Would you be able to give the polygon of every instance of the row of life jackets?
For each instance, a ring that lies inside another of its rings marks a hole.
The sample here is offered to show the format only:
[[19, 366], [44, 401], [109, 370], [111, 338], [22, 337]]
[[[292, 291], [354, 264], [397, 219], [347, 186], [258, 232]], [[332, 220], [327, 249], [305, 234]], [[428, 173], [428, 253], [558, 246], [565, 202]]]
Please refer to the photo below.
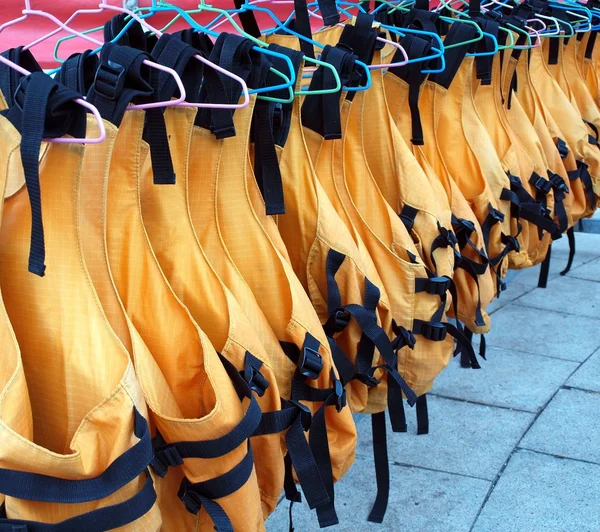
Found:
[[[148, 58], [178, 72], [190, 101], [234, 105], [242, 100], [240, 85], [193, 59], [199, 53], [259, 90], [277, 84], [271, 67], [283, 69], [285, 60], [258, 53], [249, 39], [223, 32], [215, 41], [188, 29], [151, 40], [136, 23], [127, 30], [127, 45], [108, 42], [125, 28], [126, 18], [118, 16], [105, 25], [105, 43], [99, 55], [89, 51], [71, 55], [54, 78], [44, 74], [31, 52], [16, 47], [1, 54], [33, 73], [26, 77], [0, 63], [0, 285], [0, 497], [4, 502], [0, 530], [184, 530], [261, 531], [283, 492], [290, 502], [305, 499], [323, 527], [338, 524], [333, 486], [353, 464], [357, 437], [353, 414], [372, 414], [377, 488], [369, 521], [382, 522], [388, 499], [387, 415], [393, 432], [406, 432], [405, 403], [416, 408], [419, 434], [428, 433], [426, 393], [455, 354], [465, 367], [480, 368], [470, 339], [491, 329], [486, 306], [504, 290], [507, 271], [544, 262], [552, 242], [594, 211], [600, 190], [600, 89], [594, 32], [566, 39], [543, 39], [541, 47], [486, 54], [495, 44], [484, 39], [471, 46], [476, 27], [458, 23], [440, 29], [439, 15], [418, 5], [397, 20], [394, 13], [360, 14], [355, 20], [316, 32], [321, 60], [335, 68], [344, 87], [364, 89], [366, 75], [362, 66], [389, 63], [393, 48], [379, 40], [381, 22], [441, 33], [445, 46], [445, 68], [427, 76], [422, 62], [371, 71], [368, 90], [330, 92], [336, 81], [330, 69], [320, 65], [307, 83], [302, 77], [304, 53], [296, 37], [281, 32], [263, 38], [271, 50], [288, 57], [296, 73], [296, 90], [318, 91], [283, 104], [251, 95], [249, 105], [235, 109], [176, 107], [130, 110], [130, 104], [171, 99], [178, 91], [169, 76], [155, 75], [142, 63]], [[73, 99], [83, 96], [100, 111], [107, 134], [104, 142], [84, 144], [44, 142], [62, 136], [97, 138], [99, 125]], [[484, 31], [503, 43], [502, 19], [484, 14], [473, 1], [469, 13]], [[428, 55], [433, 44], [426, 36], [408, 32], [401, 42], [411, 60]], [[534, 0], [517, 8], [505, 19], [517, 27], [535, 10], [551, 9]], [[263, 93], [279, 99], [287, 94], [280, 88]]]

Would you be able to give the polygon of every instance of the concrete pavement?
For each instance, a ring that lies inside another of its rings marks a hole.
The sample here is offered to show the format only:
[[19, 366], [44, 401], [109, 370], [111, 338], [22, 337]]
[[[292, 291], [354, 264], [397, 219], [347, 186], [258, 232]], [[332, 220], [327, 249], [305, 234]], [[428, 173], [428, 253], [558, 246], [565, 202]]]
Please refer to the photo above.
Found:
[[[511, 275], [508, 289], [492, 306], [492, 332], [487, 336], [488, 354], [480, 370], [463, 369], [455, 359], [437, 380], [429, 399], [430, 435], [417, 436], [413, 412], [408, 408], [409, 428], [406, 434], [388, 434], [391, 475], [390, 505], [383, 525], [365, 521], [376, 494], [369, 416], [357, 416], [359, 439], [356, 461], [348, 475], [336, 486], [336, 504], [341, 525], [329, 528], [331, 532], [369, 530], [402, 530], [451, 532], [600, 531], [600, 235], [577, 233], [577, 254], [571, 272], [563, 278], [559, 274], [566, 264], [568, 249], [566, 237], [554, 244], [548, 289], [537, 289], [538, 267]], [[316, 516], [303, 504], [293, 505], [294, 527], [297, 532], [318, 530]], [[288, 532], [288, 502], [284, 500], [266, 523], [268, 532]]]

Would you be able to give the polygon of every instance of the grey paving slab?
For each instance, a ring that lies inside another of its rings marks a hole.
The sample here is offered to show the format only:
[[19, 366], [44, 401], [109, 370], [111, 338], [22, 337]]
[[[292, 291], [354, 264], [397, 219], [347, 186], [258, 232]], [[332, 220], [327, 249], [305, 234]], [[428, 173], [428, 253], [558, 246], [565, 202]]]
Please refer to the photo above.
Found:
[[[600, 320], [571, 315], [551, 310], [539, 310], [523, 305], [532, 301], [526, 299], [528, 295], [494, 313], [491, 318], [492, 324], [490, 333], [486, 335], [488, 345], [502, 348], [509, 351], [516, 350], [523, 352], [554, 357], [568, 360], [583, 361], [600, 346]], [[560, 308], [557, 302], [554, 307]]]
[[[333, 532], [365, 530], [381, 531], [385, 530], [452, 531], [469, 531], [490, 486], [488, 481], [410, 467], [391, 466], [390, 495], [388, 508], [383, 524], [367, 523], [367, 517], [375, 498], [373, 462], [358, 459], [349, 472], [336, 486], [336, 506], [340, 524], [326, 529]], [[319, 531], [317, 519], [305, 504], [295, 504], [293, 508], [293, 523], [296, 531]], [[288, 515], [289, 503], [284, 500], [266, 522], [267, 532], [288, 532]]]
[[595, 532], [600, 530], [600, 509], [598, 503], [600, 499], [600, 466], [523, 451], [518, 451], [511, 458], [503, 474], [483, 509], [474, 527], [472, 532], [522, 532], [526, 531], [545, 532]]
[[567, 275], [570, 277], [591, 281], [600, 282], [600, 259], [595, 259], [591, 261], [572, 269]]
[[578, 279], [566, 276], [557, 278], [550, 282], [546, 289], [535, 289], [527, 293], [519, 299], [519, 303], [521, 304], [543, 309], [555, 309], [559, 308], [565, 312], [582, 316], [595, 317], [600, 317], [600, 286], [587, 280]]
[[570, 389], [559, 390], [557, 394], [535, 422], [518, 446], [528, 449], [565, 457], [600, 463], [600, 425], [599, 421], [600, 405], [600, 394]]
[[493, 405], [535, 412], [539, 411], [578, 366], [576, 362], [561, 360], [540, 356], [502, 350], [497, 348], [487, 348], [487, 360], [481, 362], [481, 369], [475, 370], [462, 368], [458, 359], [454, 359], [435, 381], [433, 393], [445, 396]]
[[[441, 398], [431, 396], [428, 401], [430, 434], [416, 436], [415, 411], [407, 407], [408, 433], [390, 434], [388, 441], [390, 459], [400, 463], [417, 466], [493, 480], [508, 456], [534, 417], [529, 413]], [[358, 422], [360, 436], [357, 452], [364, 457], [370, 457], [373, 451], [369, 416], [361, 416]]]
[[[600, 257], [600, 234], [580, 233], [579, 232], [575, 234], [576, 244], [576, 257], [584, 262]], [[554, 242], [552, 246], [552, 256], [568, 255], [569, 251], [568, 240], [565, 235], [562, 238]]]
[[499, 298], [494, 299], [488, 306], [486, 310], [490, 314], [498, 310], [533, 289], [533, 287], [519, 282], [517, 276], [514, 280], [507, 281], [507, 289], [502, 292]]
[[567, 382], [566, 385], [593, 391], [600, 392], [600, 351], [591, 356], [571, 377]]
[[[515, 278], [515, 281], [528, 286], [537, 287], [541, 265], [536, 265], [536, 266], [520, 270]], [[566, 254], [559, 253], [555, 254], [553, 253], [551, 257], [549, 274], [548, 279], [550, 281], [558, 277], [560, 273], [567, 265], [568, 259]], [[573, 262], [571, 271], [585, 264], [584, 257], [576, 254]], [[600, 244], [600, 235], [598, 238]]]

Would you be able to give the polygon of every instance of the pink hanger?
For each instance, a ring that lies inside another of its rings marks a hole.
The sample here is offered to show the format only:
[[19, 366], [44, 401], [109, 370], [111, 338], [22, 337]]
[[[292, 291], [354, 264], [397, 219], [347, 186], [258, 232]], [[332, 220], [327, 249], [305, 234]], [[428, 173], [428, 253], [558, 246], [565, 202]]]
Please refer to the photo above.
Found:
[[[46, 138], [42, 140], [45, 142], [64, 143], [97, 144], [103, 142], [106, 137], [106, 132], [103, 120], [97, 108], [91, 104], [80, 98], [78, 98], [73, 100], [90, 111], [96, 119], [99, 131], [99, 136], [92, 138], [73, 138], [69, 137], [53, 138]], [[0, 62], [4, 64], [26, 76], [30, 75], [30, 72], [2, 56], [0, 56]]]
[[[238, 82], [241, 86], [244, 99], [241, 103], [233, 104], [201, 103], [192, 103], [186, 102], [181, 98], [171, 101], [170, 105], [177, 105], [183, 107], [208, 108], [215, 109], [233, 109], [246, 107], [250, 101], [249, 91], [246, 82], [240, 77], [230, 72], [200, 55], [197, 54], [193, 57], [207, 66]], [[66, 26], [72, 22], [78, 15], [85, 14], [99, 14], [108, 9], [125, 13], [137, 21], [144, 27], [158, 37], [162, 36], [162, 32], [148, 24], [148, 23], [129, 10], [107, 4], [106, 0], [103, 0], [96, 9], [81, 9], [74, 12], [63, 25]], [[63, 28], [59, 27], [24, 47], [25, 51], [26, 50], [47, 39], [59, 33]], [[128, 109], [138, 109], [151, 108], [148, 106], [161, 106], [163, 105], [145, 104], [129, 106]], [[83, 36], [73, 30], [72, 30], [73, 35]], [[180, 93], [185, 96], [185, 90], [182, 94], [180, 87]], [[26, 0], [27, 7], [30, 0]]]
[[[530, 36], [535, 37], [536, 40], [535, 43], [530, 46], [526, 45], [514, 45], [513, 48], [519, 50], [526, 50], [536, 48], [541, 46], [541, 38], [540, 31], [546, 30], [546, 24], [541, 20], [536, 18], [532, 19], [527, 19], [527, 22], [535, 22], [539, 23], [544, 27], [540, 30], [537, 30], [532, 27], [528, 25], [524, 25], [524, 29], [528, 30]], [[497, 0], [491, 0], [491, 2], [481, 6], [482, 12], [489, 11], [486, 7], [492, 4], [495, 4], [507, 7], [512, 10], [514, 7]]]
[[[247, 84], [242, 78], [230, 72], [200, 55], [196, 53], [193, 57], [208, 66], [228, 77], [235, 80], [241, 85], [244, 98], [243, 102], [236, 104], [195, 103], [183, 102], [178, 102], [179, 107], [188, 107], [218, 109], [229, 109], [242, 108], [249, 105], [250, 99]], [[164, 34], [156, 28], [155, 28], [139, 17], [134, 13], [124, 8], [115, 6], [109, 5], [103, 0], [99, 7], [101, 11], [105, 9], [127, 14], [138, 22], [149, 31], [153, 33], [159, 38]]]
[[[23, 16], [8, 22], [0, 26], [0, 33], [7, 27], [14, 25], [27, 19], [31, 15], [36, 15], [50, 20], [60, 27], [56, 32], [57, 34], [61, 29], [86, 40], [98, 46], [102, 46], [103, 42], [70, 28], [64, 24], [54, 16], [44, 11], [30, 9], [31, 5], [29, 0], [25, 0], [25, 8], [22, 12]], [[180, 77], [173, 69], [164, 66], [152, 61], [144, 60], [143, 63], [150, 67], [167, 73], [175, 79], [180, 95], [177, 99], [128, 106], [127, 110], [156, 108], [177, 105], [181, 103], [185, 100], [186, 95], [184, 87]]]

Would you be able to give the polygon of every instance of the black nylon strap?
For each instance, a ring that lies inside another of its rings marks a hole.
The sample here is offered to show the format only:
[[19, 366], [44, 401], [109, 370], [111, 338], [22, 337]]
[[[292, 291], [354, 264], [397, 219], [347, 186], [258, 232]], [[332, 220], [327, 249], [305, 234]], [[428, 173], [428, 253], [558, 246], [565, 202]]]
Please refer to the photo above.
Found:
[[[407, 64], [403, 66], [392, 67], [389, 71], [401, 78], [409, 85], [409, 92], [408, 101], [411, 114], [412, 132], [412, 136], [411, 141], [413, 145], [423, 145], [424, 143], [422, 126], [420, 117], [419, 102], [420, 87], [425, 77], [421, 72], [423, 66], [421, 62]], [[411, 33], [402, 38], [402, 43], [410, 59], [420, 58], [428, 54], [431, 47], [431, 43], [422, 38], [416, 36]]]
[[541, 265], [538, 281], [538, 288], [546, 288], [548, 280], [550, 264], [551, 260], [551, 252], [552, 246], [549, 246], [547, 252], [546, 256], [543, 261]]
[[[320, 523], [333, 522], [338, 520], [333, 503], [333, 481], [325, 421], [325, 407], [335, 405], [338, 412], [345, 404], [345, 396], [341, 382], [336, 380], [332, 370], [332, 379], [336, 385], [334, 389], [316, 389], [305, 384], [305, 376], [301, 373], [304, 369], [304, 362], [311, 358], [307, 355], [312, 353], [312, 368], [317, 359], [320, 342], [307, 332], [302, 351], [294, 344], [286, 342], [280, 342], [285, 353], [298, 367], [292, 380], [291, 402], [301, 410], [300, 414], [288, 431], [286, 441], [289, 450], [287, 462], [293, 465], [310, 508], [316, 508]], [[287, 480], [286, 496], [289, 500], [297, 501], [299, 497], [296, 490], [291, 487], [292, 480]], [[299, 401], [324, 402], [312, 417], [309, 409]], [[307, 443], [303, 433], [310, 428], [310, 449], [312, 454], [304, 452], [300, 445]], [[322, 366], [308, 378], [317, 379]]]
[[523, 186], [519, 178], [509, 174], [510, 184], [511, 190], [503, 189], [500, 198], [511, 202], [511, 212], [514, 218], [522, 218], [533, 224], [541, 231], [546, 231], [550, 233], [553, 239], [560, 238], [560, 232], [559, 228], [549, 216], [541, 202], [535, 200]]
[[566, 158], [568, 156], [569, 150], [568, 146], [564, 140], [559, 138], [557, 138], [557, 148], [562, 159]]
[[72, 54], [61, 66], [58, 76], [58, 80], [67, 87], [83, 95], [87, 94], [94, 81], [95, 75], [99, 65], [99, 57], [90, 50], [84, 52]]
[[237, 10], [242, 10], [237, 13], [240, 20], [242, 27], [246, 33], [256, 38], [261, 37], [261, 32], [257, 22], [253, 11], [244, 9], [245, 0], [233, 0]]
[[151, 476], [146, 472], [146, 480], [141, 490], [129, 499], [111, 506], [102, 507], [84, 514], [56, 523], [45, 523], [13, 519], [0, 519], [0, 531], [13, 532], [71, 532], [76, 530], [97, 531], [112, 530], [133, 523], [151, 510], [157, 499]]
[[[312, 40], [312, 33], [307, 4], [306, 0], [294, 0], [294, 7], [296, 14], [294, 22], [294, 30], [301, 35], [310, 40]], [[304, 55], [310, 58], [315, 58], [314, 47], [312, 43], [304, 39], [299, 39], [300, 48]]]
[[108, 43], [103, 46], [100, 58], [101, 62], [96, 74], [95, 80], [87, 95], [88, 102], [96, 106], [103, 118], [119, 127], [128, 104], [135, 100], [146, 101], [153, 97], [154, 91], [151, 82], [151, 73], [149, 67], [143, 65], [143, 61], [151, 58], [147, 53], [129, 47]]
[[[231, 34], [223, 33], [219, 35], [209, 58], [213, 62], [242, 78], [245, 82], [249, 82], [249, 78], [252, 71], [252, 65], [251, 50], [254, 45], [250, 40]], [[201, 101], [230, 104], [238, 102], [242, 89], [239, 83], [212, 69], [206, 69], [205, 74], [205, 81], [201, 91]], [[210, 130], [219, 140], [236, 135], [233, 119], [233, 111], [229, 109], [201, 109], [197, 115], [196, 124]]]
[[584, 119], [582, 119], [585, 124], [593, 131], [594, 135], [591, 141], [589, 142], [595, 145], [598, 145], [599, 136], [599, 132], [598, 129], [594, 123]]
[[429, 434], [429, 422], [427, 402], [427, 395], [423, 395], [418, 397], [416, 405], [417, 427], [417, 434], [420, 435]]
[[504, 214], [500, 211], [494, 208], [491, 203], [488, 206], [488, 214], [481, 225], [484, 242], [486, 250], [489, 256], [490, 246], [490, 236], [491, 228], [495, 225], [504, 221]]
[[558, 226], [561, 233], [564, 233], [568, 227], [568, 218], [566, 208], [564, 202], [569, 191], [568, 187], [560, 175], [556, 174], [549, 170], [547, 170], [548, 176], [553, 188], [555, 204], [554, 208], [555, 212], [555, 216], [558, 222]]
[[[131, 47], [143, 51], [148, 51], [147, 44], [147, 40], [143, 29], [139, 21], [133, 20], [127, 31], [123, 34], [117, 44]], [[104, 25], [104, 43], [112, 42], [116, 37], [125, 27], [129, 22], [127, 14], [122, 13], [116, 15]]]
[[368, 519], [371, 522], [382, 523], [386, 512], [389, 498], [390, 480], [389, 461], [388, 456], [386, 426], [385, 411], [371, 415], [373, 443], [373, 452], [376, 476], [377, 488], [377, 492], [376, 499], [369, 514]]
[[[16, 70], [0, 62], [0, 90], [4, 97], [8, 107], [12, 107], [14, 103], [14, 96], [18, 88], [23, 75]], [[23, 50], [23, 46], [7, 50], [0, 55], [22, 67], [30, 72], [42, 72], [42, 68], [37, 62], [29, 50]]]
[[[288, 103], [275, 104], [275, 114], [273, 124], [273, 132], [275, 143], [281, 147], [285, 147], [291, 125], [294, 103], [293, 101]], [[303, 53], [273, 43], [268, 46], [269, 50], [285, 55], [291, 60], [296, 78], [300, 79], [303, 60]], [[276, 57], [271, 57], [270, 61], [275, 68], [281, 71], [285, 70], [288, 66], [283, 59]], [[286, 90], [282, 89], [277, 91], [269, 91], [266, 95], [286, 99], [288, 95]]]
[[[341, 138], [340, 91], [334, 93], [314, 96], [305, 99], [302, 105], [302, 124], [320, 135], [326, 140]], [[329, 63], [334, 66], [339, 75], [342, 85], [347, 85], [352, 78], [356, 56], [349, 52], [345, 46], [341, 45], [333, 47], [326, 45], [322, 51], [321, 60]], [[311, 90], [332, 88], [336, 85], [334, 77], [330, 70], [320, 66], [313, 75], [309, 88]]]
[[[493, 61], [493, 56], [489, 55], [475, 57], [476, 72], [476, 76], [482, 85], [490, 85], [491, 81]], [[505, 36], [503, 32], [502, 35], [499, 31], [500, 24], [496, 21], [478, 15], [471, 18], [487, 33], [490, 33], [493, 37], [497, 39], [499, 44], [504, 44]], [[493, 39], [484, 35], [483, 39], [473, 44], [473, 51], [480, 53], [491, 52], [494, 48], [494, 44]]]
[[214, 47], [213, 42], [206, 33], [199, 32], [192, 28], [188, 28], [172, 33], [173, 37], [177, 38], [195, 49], [199, 53], [205, 57], [209, 57]]
[[[152, 52], [152, 56], [155, 61], [176, 71], [181, 78], [186, 92], [187, 100], [193, 102], [198, 101], [203, 69], [202, 63], [192, 58], [198, 52], [180, 39], [164, 33], [158, 40]], [[143, 138], [149, 144], [153, 173], [153, 184], [175, 184], [176, 178], [169, 146], [167, 130], [162, 108], [154, 108], [146, 110], [146, 121], [144, 129]], [[169, 100], [175, 95], [177, 88], [174, 78], [165, 72], [153, 70], [151, 79], [156, 100]]]
[[593, 51], [595, 46], [596, 39], [598, 34], [598, 31], [591, 31], [587, 42], [585, 53], [585, 58], [588, 59], [592, 59], [593, 55]]
[[[347, 24], [344, 28], [339, 42], [344, 45], [349, 47], [361, 61], [368, 65], [372, 64], [372, 62], [376, 47], [377, 31], [373, 27], [374, 17], [365, 13], [359, 12], [354, 25]], [[366, 84], [366, 72], [361, 69], [354, 78], [348, 85], [352, 87], [362, 86]], [[346, 94], [346, 99], [352, 101], [357, 93], [356, 91], [351, 91]]]
[[236, 492], [248, 481], [254, 466], [253, 456], [250, 444], [248, 444], [248, 450], [242, 461], [229, 471], [217, 477], [202, 482], [191, 483], [185, 476], [180, 485], [178, 496], [183, 503], [187, 511], [196, 515], [203, 506], [213, 522], [215, 530], [219, 532], [234, 532], [231, 522], [225, 511], [215, 500]]
[[[417, 397], [397, 371], [397, 358], [394, 352], [405, 345], [414, 346], [414, 338], [405, 330], [397, 332], [398, 336], [394, 343], [390, 342], [385, 332], [377, 323], [376, 309], [380, 298], [380, 291], [372, 282], [365, 278], [365, 292], [363, 305], [349, 304], [342, 307], [342, 298], [335, 276], [345, 259], [343, 254], [331, 249], [328, 254], [326, 265], [326, 270], [328, 293], [328, 311], [330, 318], [324, 326], [326, 333], [331, 338], [335, 332], [340, 332], [347, 325], [349, 320], [344, 320], [339, 324], [340, 313], [348, 313], [357, 323], [360, 327], [362, 332], [356, 359], [356, 369], [352, 377], [358, 379], [370, 387], [379, 383], [373, 378], [374, 369], [372, 365], [375, 346], [386, 363], [383, 368], [388, 372], [388, 401], [393, 403], [402, 402], [402, 391], [411, 405]], [[351, 372], [342, 361], [340, 364], [347, 378]], [[401, 409], [401, 405], [395, 404], [393, 410], [397, 413]], [[398, 418], [397, 426], [402, 423]]]
[[39, 474], [6, 469], [0, 469], [0, 491], [7, 496], [26, 500], [51, 503], [72, 504], [100, 500], [117, 491], [143, 473], [152, 459], [152, 451], [150, 435], [147, 422], [134, 406], [134, 434], [139, 440], [136, 444], [117, 458], [99, 475], [93, 478], [81, 480], [71, 480]]
[[577, 179], [580, 179], [583, 185], [584, 189], [588, 202], [592, 209], [595, 209], [596, 204], [596, 200], [593, 188], [593, 184], [591, 178], [591, 176], [589, 172], [587, 163], [581, 160], [577, 160], [577, 170], [567, 172], [570, 181], [573, 181]]
[[415, 208], [407, 204], [405, 204], [400, 212], [399, 216], [401, 220], [409, 231], [412, 230], [416, 216], [419, 211]]
[[569, 255], [567, 264], [564, 270], [560, 272], [560, 275], [563, 276], [567, 274], [570, 270], [575, 256], [576, 250], [575, 234], [573, 226], [567, 230], [567, 235], [569, 246]]
[[14, 97], [14, 105], [1, 113], [7, 117], [21, 134], [20, 151], [32, 216], [28, 270], [39, 276], [45, 276], [45, 244], [38, 160], [43, 136], [60, 137], [68, 133], [78, 137], [85, 137], [86, 110], [72, 101], [81, 95], [61, 85], [42, 72], [33, 72], [30, 76], [22, 77]]
[[155, 455], [151, 465], [156, 474], [162, 477], [166, 475], [169, 467], [181, 465], [185, 458], [216, 458], [221, 457], [239, 447], [246, 440], [253, 435], [259, 426], [262, 415], [260, 408], [248, 384], [228, 360], [220, 356], [222, 362], [240, 399], [247, 398], [251, 400], [244, 416], [235, 428], [222, 436], [210, 440], [194, 441], [166, 442], [157, 431]]
[[[470, 43], [465, 45], [459, 46], [445, 50], [444, 56], [446, 67], [441, 73], [431, 75], [429, 79], [441, 86], [448, 89], [457, 73], [460, 66], [470, 47]], [[476, 28], [472, 25], [458, 22], [452, 24], [448, 33], [444, 40], [444, 46], [470, 40], [476, 35]]]
[[[275, 143], [274, 134], [274, 119], [276, 103], [262, 100], [257, 100], [252, 119], [251, 137], [254, 143], [254, 168], [255, 178], [264, 200], [267, 215], [276, 215], [285, 214], [285, 209], [283, 185]], [[261, 68], [260, 73], [255, 73], [260, 79], [260, 86], [264, 87], [269, 77], [270, 62], [263, 60], [263, 56], [257, 57], [260, 61], [255, 65], [255, 69]]]

